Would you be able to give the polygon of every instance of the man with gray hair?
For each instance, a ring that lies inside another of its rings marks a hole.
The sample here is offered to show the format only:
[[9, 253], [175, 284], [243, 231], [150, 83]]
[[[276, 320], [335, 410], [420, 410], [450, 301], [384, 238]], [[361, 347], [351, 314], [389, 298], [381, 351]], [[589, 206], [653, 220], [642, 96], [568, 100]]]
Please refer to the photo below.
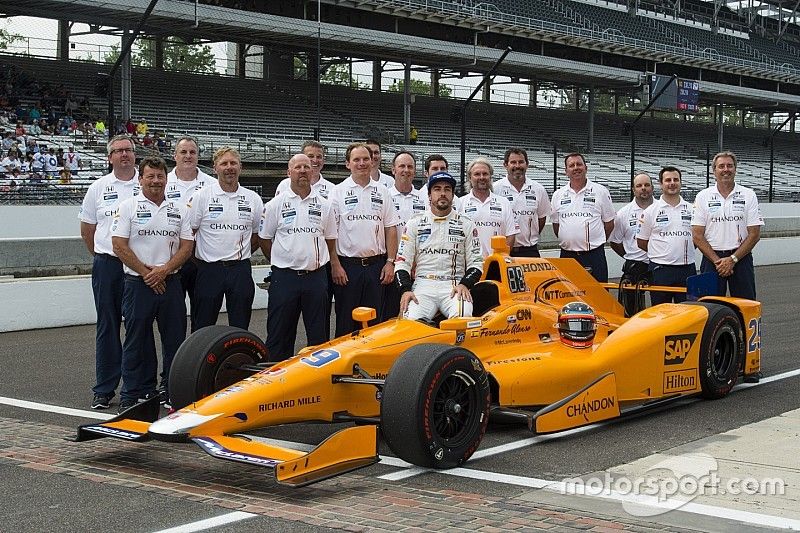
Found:
[[96, 333], [96, 382], [93, 388], [94, 396], [91, 407], [95, 409], [108, 409], [120, 382], [122, 350], [120, 335], [124, 276], [122, 263], [113, 250], [111, 231], [112, 223], [121, 202], [138, 194], [140, 189], [135, 164], [135, 147], [132, 139], [126, 135], [119, 135], [110, 139], [107, 144], [108, 160], [113, 170], [90, 185], [84, 198], [79, 215], [81, 236], [89, 252], [93, 256], [92, 277], [92, 286], [97, 316]]
[[471, 186], [471, 192], [462, 197], [459, 209], [460, 214], [472, 220], [477, 229], [482, 255], [486, 257], [492, 253], [491, 238], [498, 235], [506, 237], [507, 244], [510, 250], [514, 245], [515, 235], [519, 233], [519, 226], [516, 222], [511, 204], [507, 199], [492, 192], [492, 183], [493, 167], [487, 159], [480, 157], [473, 160], [468, 166], [466, 170]]

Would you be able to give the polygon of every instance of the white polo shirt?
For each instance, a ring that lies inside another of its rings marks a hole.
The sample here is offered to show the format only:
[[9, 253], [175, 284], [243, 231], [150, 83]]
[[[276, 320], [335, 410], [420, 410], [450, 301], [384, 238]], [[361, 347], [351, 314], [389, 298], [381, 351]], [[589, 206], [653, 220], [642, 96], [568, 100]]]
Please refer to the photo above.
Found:
[[736, 184], [727, 198], [723, 197], [716, 184], [699, 192], [695, 199], [692, 221], [692, 226], [704, 226], [706, 239], [714, 250], [720, 251], [735, 250], [747, 236], [747, 227], [764, 225], [756, 195], [752, 189]]
[[427, 208], [427, 203], [419, 191], [413, 188], [407, 195], [397, 190], [396, 186], [392, 186], [389, 191], [393, 204], [397, 212], [400, 222], [397, 226], [398, 234], [398, 238], [402, 236], [403, 232], [408, 221], [416, 214], [424, 213]]
[[624, 206], [618, 211], [615, 219], [614, 228], [609, 239], [610, 242], [618, 243], [622, 244], [625, 252], [624, 259], [644, 262], [648, 262], [648, 255], [645, 251], [638, 247], [636, 240], [640, 225], [641, 214], [645, 211], [634, 200]]
[[493, 184], [494, 192], [500, 196], [504, 197], [510, 202], [516, 221], [519, 226], [519, 232], [515, 238], [515, 246], [533, 246], [539, 243], [539, 218], [546, 218], [550, 213], [551, 209], [549, 197], [544, 187], [533, 179], [527, 178], [519, 192], [511, 183], [506, 176]]
[[664, 265], [681, 265], [694, 264], [695, 260], [693, 239], [691, 230], [692, 206], [681, 197], [679, 203], [673, 207], [662, 199], [657, 200], [649, 207], [643, 213], [637, 238], [648, 241], [648, 255], [652, 263]]
[[[326, 199], [330, 198], [330, 193], [335, 185], [321, 175], [318, 181], [312, 185], [312, 192], [318, 193], [321, 196]], [[279, 194], [290, 190], [291, 181], [289, 177], [287, 177], [281, 181], [276, 189], [275, 196], [278, 196]]]
[[[129, 198], [121, 203], [112, 225], [112, 236], [128, 238], [128, 245], [137, 258], [146, 265], [159, 266], [166, 264], [176, 253], [182, 240], [194, 240], [186, 207], [179, 203], [165, 200], [158, 206], [143, 195], [139, 195], [134, 198]], [[139, 274], [126, 265], [122, 265], [126, 274], [139, 276]]]
[[304, 199], [290, 189], [275, 197], [266, 204], [259, 231], [259, 237], [272, 240], [271, 255], [271, 264], [277, 267], [298, 270], [315, 270], [328, 263], [330, 259], [329, 253], [325, 239], [336, 239], [336, 219], [331, 210], [331, 203], [314, 190]]
[[477, 229], [482, 253], [484, 257], [492, 253], [491, 242], [491, 237], [497, 235], [507, 236], [519, 234], [519, 227], [515, 221], [511, 204], [503, 197], [491, 192], [485, 202], [482, 201], [470, 193], [461, 198], [459, 213], [472, 220]]
[[387, 189], [394, 186], [395, 181], [393, 177], [380, 171], [379, 172], [379, 176], [377, 180], [374, 180], [371, 178], [372, 181], [384, 185]]
[[606, 241], [604, 222], [613, 221], [616, 216], [608, 189], [588, 179], [585, 187], [579, 191], [574, 191], [568, 184], [554, 192], [551, 202], [552, 211], [551, 218], [552, 223], [559, 224], [559, 232], [558, 236], [561, 248], [570, 251], [588, 251], [604, 245]]
[[264, 207], [262, 199], [255, 192], [240, 185], [236, 191], [231, 193], [223, 191], [216, 179], [209, 186], [198, 191], [190, 201], [189, 210], [190, 225], [195, 231], [196, 248], [195, 253], [197, 258], [207, 262], [242, 260], [251, 258], [251, 235], [257, 233]]
[[186, 205], [195, 193], [213, 182], [217, 182], [215, 178], [197, 169], [198, 174], [195, 179], [187, 181], [179, 179], [173, 169], [167, 176], [167, 185], [165, 191], [165, 195], [168, 200], [178, 202]]
[[90, 185], [84, 198], [78, 217], [81, 222], [96, 225], [94, 236], [94, 254], [105, 254], [114, 255], [111, 239], [111, 228], [114, 216], [121, 202], [138, 195], [140, 188], [138, 177], [138, 170], [131, 180], [125, 181], [118, 180], [113, 172], [98, 179]]
[[337, 254], [347, 257], [369, 257], [386, 253], [386, 245], [384, 228], [397, 226], [400, 221], [391, 199], [388, 188], [373, 180], [365, 187], [360, 187], [351, 176], [332, 189], [330, 198], [333, 210], [336, 214], [338, 226], [337, 239]]

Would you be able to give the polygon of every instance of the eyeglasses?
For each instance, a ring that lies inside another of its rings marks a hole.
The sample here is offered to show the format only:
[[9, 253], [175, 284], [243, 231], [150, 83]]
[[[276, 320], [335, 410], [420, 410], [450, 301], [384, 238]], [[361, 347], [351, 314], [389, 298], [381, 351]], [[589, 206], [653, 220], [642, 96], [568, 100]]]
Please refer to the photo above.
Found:
[[123, 148], [119, 149], [115, 149], [111, 150], [111, 154], [122, 153], [134, 153], [134, 149], [130, 148]]

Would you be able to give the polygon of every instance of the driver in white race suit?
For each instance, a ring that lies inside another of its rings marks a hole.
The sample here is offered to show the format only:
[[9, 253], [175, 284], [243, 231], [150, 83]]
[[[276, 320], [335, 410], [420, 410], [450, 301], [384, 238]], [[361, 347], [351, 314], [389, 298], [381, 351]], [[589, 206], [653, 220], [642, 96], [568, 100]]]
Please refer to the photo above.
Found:
[[[433, 319], [438, 310], [448, 318], [472, 315], [472, 299], [470, 290], [481, 277], [483, 260], [477, 231], [473, 222], [452, 209], [455, 179], [447, 172], [437, 172], [428, 179], [429, 210], [410, 219], [401, 238], [395, 266], [395, 279], [401, 293], [400, 312], [411, 319]], [[412, 283], [412, 271], [415, 277]]]

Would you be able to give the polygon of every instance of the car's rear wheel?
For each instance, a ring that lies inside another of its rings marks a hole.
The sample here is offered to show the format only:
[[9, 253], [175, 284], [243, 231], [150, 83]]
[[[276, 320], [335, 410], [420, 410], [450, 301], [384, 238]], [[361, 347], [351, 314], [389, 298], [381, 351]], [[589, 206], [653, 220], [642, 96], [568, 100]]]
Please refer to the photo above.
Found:
[[699, 355], [699, 374], [703, 397], [710, 399], [720, 398], [728, 394], [735, 384], [742, 364], [744, 360], [744, 341], [741, 323], [736, 313], [728, 307], [723, 305], [701, 302], [708, 310], [709, 316], [703, 331]]
[[267, 350], [260, 338], [246, 330], [223, 325], [215, 325], [199, 329], [187, 338], [177, 351], [171, 367], [169, 379], [169, 391], [171, 403], [174, 408], [179, 409], [239, 381], [252, 374], [252, 371], [239, 369], [240, 365], [250, 365], [266, 361], [267, 357]]
[[381, 426], [383, 435], [390, 448], [400, 458], [419, 467], [450, 468], [462, 464], [475, 452], [486, 430], [490, 400], [490, 391], [488, 377], [479, 359], [469, 351], [462, 348], [437, 344], [422, 344], [409, 349], [396, 360], [385, 381], [381, 403]]

